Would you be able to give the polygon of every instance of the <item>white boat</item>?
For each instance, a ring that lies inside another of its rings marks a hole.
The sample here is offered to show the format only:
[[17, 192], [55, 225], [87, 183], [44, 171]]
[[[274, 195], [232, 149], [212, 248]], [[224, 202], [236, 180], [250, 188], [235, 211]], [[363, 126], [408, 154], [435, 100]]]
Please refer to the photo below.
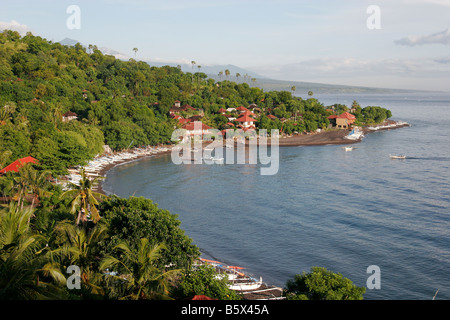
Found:
[[354, 147], [350, 146], [351, 147], [344, 147], [344, 149], [347, 153], [347, 151], [351, 151], [354, 150]]
[[390, 155], [390, 158], [393, 159], [406, 159], [406, 156], [404, 155]]
[[363, 132], [356, 128], [355, 128], [346, 136], [344, 138], [352, 140], [358, 140], [364, 137], [364, 136]]
[[262, 277], [260, 277], [259, 281], [256, 281], [252, 279], [247, 279], [251, 281], [245, 282], [235, 282], [231, 284], [228, 285], [228, 288], [232, 290], [240, 291], [255, 290], [259, 288], [260, 288], [263, 283], [262, 281]]

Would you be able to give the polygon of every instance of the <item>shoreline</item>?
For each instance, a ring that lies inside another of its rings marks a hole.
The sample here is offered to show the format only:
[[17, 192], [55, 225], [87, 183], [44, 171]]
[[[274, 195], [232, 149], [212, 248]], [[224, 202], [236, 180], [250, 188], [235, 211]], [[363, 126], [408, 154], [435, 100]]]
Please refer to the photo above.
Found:
[[[401, 121], [388, 120], [375, 126], [366, 126], [361, 128], [364, 135], [356, 139], [349, 139], [345, 137], [350, 133], [348, 129], [334, 129], [321, 132], [317, 132], [306, 134], [300, 134], [289, 136], [284, 136], [279, 138], [279, 147], [286, 147], [314, 146], [331, 145], [341, 145], [352, 144], [361, 142], [364, 136], [369, 133], [401, 128], [409, 126], [411, 124]], [[105, 165], [100, 167], [96, 170], [87, 172], [87, 176], [94, 177], [98, 176], [106, 178], [108, 171], [117, 166], [136, 161], [146, 158], [150, 158], [170, 154], [174, 145], [163, 145], [163, 146], [139, 148], [130, 151], [126, 151], [112, 155], [105, 155], [95, 159], [90, 162], [99, 161], [103, 158], [110, 158], [114, 156], [119, 156], [125, 154], [131, 155], [130, 157], [115, 161], [109, 162], [105, 162]], [[100, 181], [92, 190], [107, 195], [102, 186], [103, 181]], [[270, 138], [268, 138], [267, 142], [270, 147]], [[248, 145], [248, 141], [244, 144]], [[207, 142], [206, 145], [211, 142]]]
[[[352, 144], [361, 142], [365, 134], [373, 132], [401, 128], [411, 125], [407, 123], [389, 120], [377, 126], [367, 127], [362, 128], [362, 135], [356, 139], [350, 139], [344, 138], [349, 134], [349, 130], [331, 130], [327, 131], [288, 137], [285, 136], [279, 139], [279, 147], [335, 145]], [[259, 282], [250, 276], [251, 282], [247, 282], [241, 286], [232, 280], [230, 289], [236, 287], [234, 290], [242, 295], [244, 300], [283, 300], [283, 288], [265, 283], [260, 276]], [[160, 147], [162, 149], [155, 149], [151, 147], [144, 148], [153, 151], [147, 152], [143, 151], [136, 153], [134, 157], [120, 161], [109, 163], [101, 167], [95, 175], [106, 178], [108, 171], [117, 166], [148, 158], [163, 156], [171, 153], [174, 145]], [[203, 252], [197, 262], [213, 265], [217, 269], [219, 265], [226, 265], [222, 262], [209, 260], [202, 258]], [[92, 190], [107, 195], [102, 187], [103, 181], [100, 181]], [[246, 286], [255, 286], [255, 288], [249, 289], [243, 288]], [[222, 272], [229, 268], [226, 266], [221, 268]], [[243, 277], [248, 279], [248, 274], [242, 273]], [[203, 148], [209, 143], [211, 142], [203, 143]], [[129, 150], [124, 153], [130, 153]], [[270, 143], [268, 138], [268, 145]]]

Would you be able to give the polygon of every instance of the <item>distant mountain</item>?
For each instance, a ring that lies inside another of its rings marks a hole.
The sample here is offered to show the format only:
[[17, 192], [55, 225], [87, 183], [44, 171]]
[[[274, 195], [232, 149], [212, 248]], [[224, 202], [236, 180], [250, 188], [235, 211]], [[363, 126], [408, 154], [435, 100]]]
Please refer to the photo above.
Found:
[[111, 55], [115, 57], [115, 58], [120, 60], [124, 60], [128, 61], [131, 57], [128, 56], [115, 50], [105, 47], [99, 47], [101, 48], [97, 48], [105, 55]]
[[63, 45], [72, 46], [73, 46], [79, 42], [79, 41], [73, 39], [67, 38], [64, 39], [60, 41], [57, 42]]
[[[104, 47], [99, 47], [101, 48], [97, 48], [104, 54], [107, 55], [111, 55], [115, 57], [117, 59], [124, 60], [128, 60], [131, 58], [130, 57], [124, 54], [110, 48]], [[79, 43], [86, 48], [89, 47], [84, 44], [76, 40], [68, 38], [66, 38], [58, 42], [60, 43], [60, 44], [69, 46], [73, 46], [78, 43]]]
[[295, 86], [294, 95], [302, 95], [306, 96], [309, 91], [311, 91], [315, 94], [351, 94], [364, 93], [379, 94], [383, 93], [386, 94], [395, 93], [410, 92], [413, 90], [379, 88], [344, 85], [327, 84], [310, 82], [296, 81], [277, 80], [266, 78], [256, 78], [255, 82], [248, 82], [250, 86], [255, 86], [267, 91], [292, 91], [292, 87]]

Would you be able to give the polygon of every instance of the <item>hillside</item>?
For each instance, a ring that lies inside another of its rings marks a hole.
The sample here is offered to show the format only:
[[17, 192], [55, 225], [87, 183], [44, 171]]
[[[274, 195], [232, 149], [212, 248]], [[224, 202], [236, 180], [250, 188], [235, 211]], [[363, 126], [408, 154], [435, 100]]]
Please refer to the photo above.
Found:
[[[309, 131], [327, 127], [330, 123], [327, 117], [332, 113], [346, 110], [347, 106], [335, 105], [333, 111], [311, 97], [305, 100], [292, 95], [291, 87], [281, 90], [264, 90], [258, 87], [247, 77], [234, 83], [232, 74], [222, 76], [218, 81], [201, 72], [184, 72], [177, 67], [165, 66], [161, 67], [151, 66], [145, 62], [132, 59], [124, 61], [103, 53], [94, 44], [87, 47], [67, 41], [67, 46], [28, 34], [22, 38], [17, 32], [5, 31], [0, 34], [0, 144], [1, 166], [19, 158], [31, 155], [39, 160], [42, 167], [60, 173], [72, 166], [82, 164], [103, 151], [105, 144], [116, 151], [136, 146], [170, 143], [173, 130], [182, 125], [180, 119], [191, 122], [195, 117], [210, 126], [221, 130], [239, 125], [229, 113], [226, 117], [218, 110], [252, 105], [258, 107], [256, 129], [278, 129], [285, 133]], [[388, 113], [379, 108], [366, 112], [361, 107], [355, 115], [361, 121], [385, 118]], [[177, 100], [185, 107], [176, 118], [169, 111]], [[284, 89], [283, 83], [278, 88]]]

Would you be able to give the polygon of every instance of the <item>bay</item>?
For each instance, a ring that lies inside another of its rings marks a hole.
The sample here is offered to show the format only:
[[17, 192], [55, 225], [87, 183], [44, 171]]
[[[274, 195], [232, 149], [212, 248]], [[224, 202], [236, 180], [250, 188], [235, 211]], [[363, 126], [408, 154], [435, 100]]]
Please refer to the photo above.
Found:
[[[373, 264], [381, 270], [381, 289], [366, 290], [365, 299], [410, 299], [431, 300], [438, 289], [437, 299], [450, 299], [450, 191], [450, 93], [401, 93], [385, 95], [320, 95], [314, 96], [326, 105], [337, 103], [349, 105], [356, 99], [363, 107], [370, 105], [386, 107], [392, 111], [394, 120], [408, 121], [412, 127], [370, 133], [349, 153], [337, 145], [298, 147], [281, 147], [279, 151], [280, 165], [277, 175], [260, 176], [260, 165], [239, 164], [227, 165], [174, 165], [169, 156], [150, 158], [115, 167], [109, 171], [102, 187], [106, 192], [125, 197], [133, 195], [150, 198], [161, 207], [178, 215], [182, 228], [206, 256], [234, 265], [238, 265], [270, 284], [282, 286], [297, 273], [308, 272], [312, 266], [321, 266], [350, 278], [356, 285], [365, 287], [369, 274], [366, 269]], [[406, 160], [391, 160], [389, 154], [406, 154]]]

